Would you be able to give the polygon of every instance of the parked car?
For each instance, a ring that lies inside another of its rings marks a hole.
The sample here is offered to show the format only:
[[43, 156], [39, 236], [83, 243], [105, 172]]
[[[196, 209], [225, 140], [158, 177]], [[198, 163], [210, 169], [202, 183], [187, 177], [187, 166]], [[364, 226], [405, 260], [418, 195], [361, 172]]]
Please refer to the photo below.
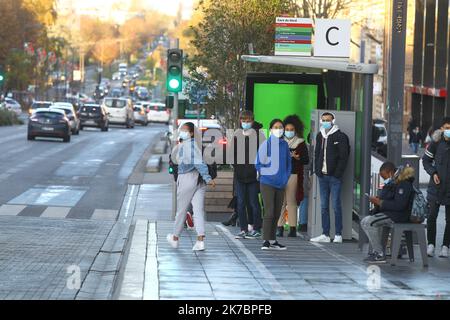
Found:
[[77, 135], [79, 134], [80, 128], [80, 120], [79, 120], [74, 107], [71, 103], [61, 102], [56, 102], [52, 104], [50, 108], [53, 109], [57, 109], [64, 110], [69, 120], [72, 132], [72, 134]]
[[135, 104], [134, 107], [134, 112], [135, 122], [142, 125], [143, 126], [148, 126], [149, 120], [148, 122], [147, 112], [146, 108], [142, 105], [138, 104]]
[[37, 109], [44, 108], [49, 108], [53, 103], [54, 102], [46, 101], [34, 101], [30, 107], [29, 110], [29, 115], [31, 116]]
[[148, 120], [151, 122], [155, 122], [169, 124], [170, 118], [170, 109], [168, 109], [164, 103], [150, 103], [150, 109], [148, 115]]
[[103, 106], [108, 110], [109, 118], [109, 123], [113, 124], [117, 124], [124, 125], [128, 128], [134, 128], [135, 122], [134, 115], [134, 111], [131, 99], [121, 98], [105, 98], [103, 101]]
[[42, 108], [38, 108], [34, 112], [29, 119], [27, 136], [28, 140], [33, 140], [37, 137], [45, 137], [62, 138], [64, 142], [70, 142], [71, 138], [71, 129], [69, 121], [64, 111], [59, 109]]
[[3, 107], [8, 110], [12, 111], [18, 115], [19, 115], [22, 113], [22, 109], [20, 104], [15, 100], [11, 98], [7, 97], [4, 100]]
[[387, 157], [387, 138], [388, 140], [386, 125], [386, 121], [377, 119], [375, 119], [374, 121], [373, 119], [372, 130], [372, 147], [376, 152], [384, 157]]
[[80, 122], [80, 130], [82, 130], [86, 127], [90, 127], [99, 128], [105, 132], [109, 130], [109, 126], [108, 113], [107, 109], [104, 106], [96, 104], [86, 104], [80, 108], [79, 114]]

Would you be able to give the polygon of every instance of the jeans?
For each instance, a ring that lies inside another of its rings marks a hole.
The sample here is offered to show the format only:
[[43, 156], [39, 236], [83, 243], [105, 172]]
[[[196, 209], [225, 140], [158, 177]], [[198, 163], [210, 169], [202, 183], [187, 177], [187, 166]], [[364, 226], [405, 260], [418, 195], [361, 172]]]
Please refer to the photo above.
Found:
[[[436, 222], [439, 212], [440, 205], [435, 202], [430, 202], [430, 210], [429, 215], [427, 219], [427, 236], [428, 244], [432, 244], [436, 247]], [[450, 206], [445, 206], [446, 218], [446, 224], [444, 234], [443, 245], [449, 247], [450, 245]]]
[[419, 144], [417, 143], [411, 143], [410, 146], [411, 150], [415, 153], [413, 154], [417, 154], [419, 146]]
[[302, 225], [306, 225], [308, 222], [308, 211], [309, 201], [309, 197], [305, 196], [303, 200], [300, 205], [299, 224]]
[[382, 242], [382, 227], [391, 227], [394, 223], [390, 218], [382, 213], [379, 213], [372, 216], [367, 216], [361, 220], [361, 226], [364, 231], [367, 235], [374, 252], [380, 254], [384, 254], [384, 245]]
[[253, 229], [258, 232], [261, 230], [262, 224], [261, 209], [259, 204], [258, 191], [259, 182], [249, 183], [242, 183], [238, 181], [236, 183], [237, 209], [239, 219], [239, 223], [242, 231], [248, 232], [248, 223], [246, 205], [246, 198], [247, 200], [247, 208], [252, 212], [253, 222]]
[[336, 177], [324, 175], [325, 176], [319, 177], [319, 182], [321, 202], [322, 226], [324, 235], [329, 236], [330, 234], [330, 194], [335, 214], [335, 230], [336, 235], [342, 235], [342, 208], [341, 197], [342, 181]]

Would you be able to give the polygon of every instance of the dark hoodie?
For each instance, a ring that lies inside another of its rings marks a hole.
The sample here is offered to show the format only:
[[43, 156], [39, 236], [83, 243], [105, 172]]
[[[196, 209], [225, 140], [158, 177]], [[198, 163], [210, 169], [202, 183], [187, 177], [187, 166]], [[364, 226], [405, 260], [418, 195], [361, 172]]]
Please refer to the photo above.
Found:
[[404, 168], [399, 168], [394, 177], [394, 183], [391, 183], [384, 187], [380, 195], [381, 202], [380, 211], [389, 217], [393, 221], [396, 223], [406, 223], [410, 222], [410, 218], [414, 193], [414, 189], [413, 185], [415, 174], [414, 168], [409, 167]]
[[[254, 130], [250, 135], [254, 135], [251, 140], [250, 137], [244, 135], [243, 130], [241, 129], [237, 130], [234, 135], [230, 145], [230, 149], [233, 150], [234, 148], [234, 155], [233, 164], [235, 177], [238, 182], [245, 183], [253, 183], [257, 182], [257, 173], [254, 162], [256, 158], [257, 152], [262, 143], [266, 140], [262, 130], [263, 125], [255, 121], [254, 120], [252, 128]], [[243, 148], [238, 146], [238, 137], [241, 142], [244, 137], [245, 136], [245, 163], [238, 163], [238, 156], [239, 152], [243, 152]], [[249, 140], [256, 141], [257, 145], [250, 149]]]
[[[450, 139], [448, 142], [443, 136], [443, 132], [440, 130], [436, 130], [432, 136], [432, 141], [427, 148], [423, 157], [423, 167], [430, 176], [429, 186], [427, 192], [427, 197], [429, 202], [436, 202], [442, 205], [450, 205]], [[435, 173], [439, 176], [441, 182], [438, 186], [434, 182], [433, 176]]]

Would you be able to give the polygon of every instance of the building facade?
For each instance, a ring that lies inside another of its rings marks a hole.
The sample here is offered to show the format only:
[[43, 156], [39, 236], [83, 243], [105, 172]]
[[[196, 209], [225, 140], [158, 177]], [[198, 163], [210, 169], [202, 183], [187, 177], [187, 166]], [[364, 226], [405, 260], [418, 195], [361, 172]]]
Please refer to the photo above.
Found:
[[413, 121], [420, 126], [423, 132], [428, 131], [431, 126], [440, 126], [442, 120], [444, 116], [450, 116], [450, 104], [448, 93], [450, 88], [449, 71], [450, 50], [449, 49], [450, 25], [449, 21], [450, 17], [449, 0], [415, 0], [416, 11], [415, 9], [413, 60], [412, 81], [405, 86], [410, 105], [411, 115]]

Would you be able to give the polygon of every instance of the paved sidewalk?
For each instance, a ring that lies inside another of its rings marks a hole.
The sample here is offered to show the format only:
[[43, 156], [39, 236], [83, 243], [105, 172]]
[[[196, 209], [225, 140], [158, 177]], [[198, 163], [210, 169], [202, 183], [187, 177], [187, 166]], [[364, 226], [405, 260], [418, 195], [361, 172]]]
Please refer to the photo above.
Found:
[[[406, 259], [402, 261], [395, 267], [386, 264], [379, 269], [368, 268], [362, 261], [364, 256], [357, 248], [357, 243], [331, 244], [313, 244], [300, 237], [296, 239], [285, 238], [280, 240], [289, 247], [285, 252], [261, 251], [261, 241], [249, 240], [235, 240], [233, 234], [237, 229], [223, 227], [214, 223], [207, 223], [207, 248], [205, 252], [193, 253], [191, 249], [196, 239], [195, 231], [186, 231], [181, 238], [180, 248], [176, 250], [171, 248], [166, 241], [166, 234], [171, 231], [172, 223], [138, 220], [139, 225], [148, 225], [147, 232], [140, 232], [133, 237], [133, 243], [147, 244], [139, 251], [134, 251], [135, 257], [128, 260], [127, 267], [134, 272], [138, 271], [141, 282], [135, 280], [134, 289], [128, 285], [128, 298], [137, 299], [178, 299], [183, 300], [238, 299], [315, 300], [328, 299], [357, 300], [381, 299], [385, 300], [400, 299], [450, 299], [450, 260], [438, 259], [431, 259], [428, 270], [422, 268], [420, 258], [413, 263]], [[381, 276], [378, 284], [378, 278], [371, 273], [378, 270]]]
[[113, 226], [114, 222], [83, 220], [34, 218], [28, 217], [14, 217], [0, 217], [0, 299], [37, 299], [41, 300], [48, 299], [59, 299], [70, 300], [75, 299], [79, 291], [79, 287], [85, 280], [89, 270]]
[[[125, 266], [125, 277], [120, 289], [119, 299], [178, 299], [183, 300], [238, 299], [342, 299], [346, 300], [361, 299], [450, 299], [450, 259], [430, 258], [428, 270], [423, 268], [417, 245], [415, 249], [416, 261], [412, 263], [407, 259], [400, 260], [395, 268], [388, 265], [372, 268], [362, 262], [367, 251], [361, 252], [356, 242], [347, 242], [343, 244], [312, 244], [303, 233], [297, 238], [284, 238], [279, 241], [288, 246], [288, 250], [283, 252], [261, 251], [262, 240], [234, 240], [234, 234], [240, 231], [236, 228], [226, 228], [216, 222], [208, 222], [207, 227], [206, 252], [192, 253], [192, 247], [196, 240], [195, 231], [186, 230], [182, 236], [179, 250], [171, 249], [166, 240], [166, 235], [172, 231], [173, 224], [170, 213], [171, 201], [170, 185], [142, 185], [138, 194], [135, 213], [136, 229], [132, 238], [130, 253]], [[444, 215], [441, 212], [438, 230], [438, 244], [442, 237]]]

